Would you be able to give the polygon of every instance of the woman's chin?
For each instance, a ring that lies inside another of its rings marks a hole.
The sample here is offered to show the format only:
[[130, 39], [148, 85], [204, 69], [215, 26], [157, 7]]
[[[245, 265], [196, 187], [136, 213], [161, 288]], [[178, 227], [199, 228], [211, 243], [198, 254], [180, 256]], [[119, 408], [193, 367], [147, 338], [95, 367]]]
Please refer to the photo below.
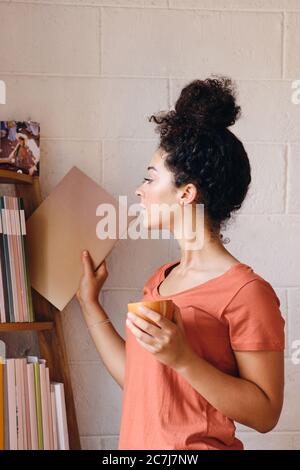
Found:
[[162, 223], [161, 219], [156, 221], [151, 222], [151, 220], [147, 215], [144, 211], [142, 220], [143, 226], [144, 228], [148, 230], [170, 230], [170, 225], [169, 223], [167, 224]]

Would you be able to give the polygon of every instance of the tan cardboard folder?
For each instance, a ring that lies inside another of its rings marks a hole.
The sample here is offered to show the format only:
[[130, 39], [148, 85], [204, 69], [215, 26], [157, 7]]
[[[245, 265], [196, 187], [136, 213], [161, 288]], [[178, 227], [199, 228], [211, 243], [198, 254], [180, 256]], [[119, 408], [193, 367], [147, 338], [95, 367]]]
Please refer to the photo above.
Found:
[[[127, 233], [127, 225], [134, 217], [125, 218], [125, 223], [119, 224], [119, 203], [99, 185], [80, 170], [74, 166], [26, 221], [28, 251], [29, 267], [31, 286], [61, 311], [76, 293], [83, 271], [81, 257], [82, 249], [88, 249], [97, 269], [104, 259], [110, 252], [120, 237]], [[96, 230], [97, 224], [101, 219], [100, 215], [96, 215], [96, 208], [103, 203], [112, 204], [116, 211], [116, 238], [101, 239], [97, 237]]]

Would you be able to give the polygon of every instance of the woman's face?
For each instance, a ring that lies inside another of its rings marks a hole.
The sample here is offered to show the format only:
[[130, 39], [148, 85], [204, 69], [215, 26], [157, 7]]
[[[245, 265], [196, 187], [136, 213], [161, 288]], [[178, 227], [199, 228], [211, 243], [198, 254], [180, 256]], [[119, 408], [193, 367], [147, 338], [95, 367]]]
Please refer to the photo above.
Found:
[[21, 146], [25, 146], [25, 139], [21, 137], [17, 137], [19, 138], [17, 139], [19, 143]]
[[167, 229], [172, 230], [174, 219], [173, 212], [169, 210], [171, 205], [173, 210], [178, 212], [180, 208], [180, 196], [182, 192], [174, 186], [173, 179], [173, 174], [164, 166], [164, 159], [167, 153], [159, 148], [154, 154], [148, 166], [147, 175], [144, 182], [136, 189], [135, 194], [141, 198], [140, 202], [143, 207], [143, 222], [145, 227], [153, 229]]

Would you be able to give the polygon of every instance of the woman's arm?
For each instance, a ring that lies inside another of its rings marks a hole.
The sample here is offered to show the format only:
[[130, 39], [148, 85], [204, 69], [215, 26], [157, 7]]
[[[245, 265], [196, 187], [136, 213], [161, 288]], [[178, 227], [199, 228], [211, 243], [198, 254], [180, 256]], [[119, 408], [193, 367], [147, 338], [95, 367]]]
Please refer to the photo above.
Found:
[[102, 359], [104, 364], [108, 371], [123, 390], [124, 385], [125, 371], [125, 341], [117, 332], [111, 322], [103, 324], [99, 322], [108, 318], [108, 316], [102, 307], [99, 303], [92, 303], [90, 304], [81, 305], [82, 312], [95, 345]]
[[240, 377], [235, 377], [224, 373], [199, 356], [191, 350], [190, 355], [184, 366], [175, 370], [197, 391], [213, 406], [231, 419], [263, 433], [269, 432], [276, 426], [282, 409], [284, 390], [284, 352], [278, 351], [248, 351], [234, 352], [237, 361]]
[[80, 305], [85, 321], [98, 351], [105, 365], [109, 372], [122, 389], [124, 385], [125, 369], [125, 341], [117, 332], [110, 322], [102, 324], [102, 321], [108, 319], [108, 315], [100, 305], [98, 301], [99, 292], [108, 276], [105, 259], [95, 273], [92, 260], [88, 252], [85, 256], [82, 252], [83, 274], [76, 295]]
[[13, 149], [10, 154], [9, 157], [3, 158], [0, 159], [0, 162], [3, 163], [10, 163], [12, 160], [15, 153], [17, 147]]
[[9, 161], [14, 157], [17, 150], [20, 146], [20, 144], [17, 144], [16, 146], [11, 152], [8, 158]]

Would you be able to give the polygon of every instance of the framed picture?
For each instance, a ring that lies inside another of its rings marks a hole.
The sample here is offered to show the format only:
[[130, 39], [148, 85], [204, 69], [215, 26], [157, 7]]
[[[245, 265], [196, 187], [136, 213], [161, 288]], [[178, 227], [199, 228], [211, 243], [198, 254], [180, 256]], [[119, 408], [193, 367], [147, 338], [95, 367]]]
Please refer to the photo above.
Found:
[[40, 127], [39, 123], [32, 121], [0, 121], [0, 168], [31, 175], [39, 175], [40, 147]]

